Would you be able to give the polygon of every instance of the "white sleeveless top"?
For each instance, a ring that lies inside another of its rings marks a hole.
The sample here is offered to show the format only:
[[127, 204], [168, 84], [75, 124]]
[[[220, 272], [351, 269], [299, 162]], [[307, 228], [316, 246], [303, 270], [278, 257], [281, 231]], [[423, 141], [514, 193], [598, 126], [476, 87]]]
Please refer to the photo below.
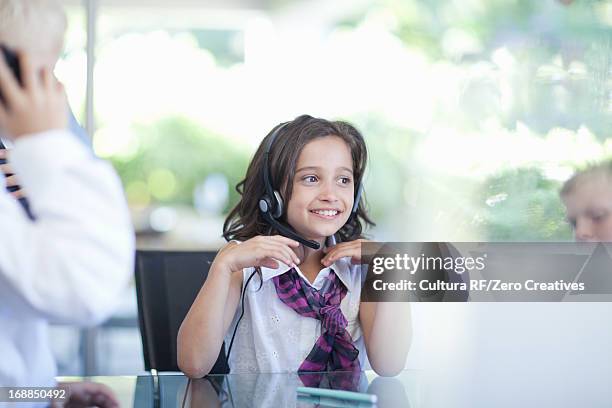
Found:
[[[296, 372], [313, 347], [321, 333], [321, 322], [317, 319], [300, 315], [279, 299], [272, 278], [288, 271], [291, 267], [279, 262], [279, 268], [273, 269], [262, 267], [262, 280], [256, 273], [251, 280], [245, 293], [244, 306], [244, 315], [239, 324], [228, 362], [231, 373], [258, 372]], [[348, 290], [340, 305], [341, 310], [348, 322], [347, 329], [355, 346], [359, 351], [359, 359], [362, 370], [369, 369], [363, 336], [358, 318], [363, 274], [359, 265], [353, 265], [348, 258], [342, 258], [329, 267], [323, 268], [318, 274], [311, 286], [320, 290], [332, 267]], [[239, 302], [236, 314], [225, 337], [225, 347], [226, 355], [239, 316], [242, 309]], [[243, 288], [254, 269], [253, 267], [243, 269]], [[310, 285], [298, 267], [297, 272]]]

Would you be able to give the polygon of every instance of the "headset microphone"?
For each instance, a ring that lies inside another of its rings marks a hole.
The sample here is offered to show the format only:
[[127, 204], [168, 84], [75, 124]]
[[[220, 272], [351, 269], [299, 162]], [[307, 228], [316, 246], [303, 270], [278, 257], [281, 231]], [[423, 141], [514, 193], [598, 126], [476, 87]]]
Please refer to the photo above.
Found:
[[266, 211], [262, 211], [264, 219], [272, 226], [277, 229], [280, 234], [288, 238], [292, 239], [301, 243], [306, 246], [315, 250], [319, 250], [321, 246], [317, 241], [307, 240], [296, 233], [276, 220]]

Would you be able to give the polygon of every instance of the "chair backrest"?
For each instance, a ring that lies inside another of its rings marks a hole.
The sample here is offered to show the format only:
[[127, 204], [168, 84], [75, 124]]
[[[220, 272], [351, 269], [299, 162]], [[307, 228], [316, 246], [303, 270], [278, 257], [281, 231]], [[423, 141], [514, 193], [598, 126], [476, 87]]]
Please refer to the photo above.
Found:
[[[139, 318], [139, 325], [142, 339], [145, 369], [149, 371], [153, 369], [160, 371], [180, 371], [177, 362], [177, 341], [178, 331], [183, 320], [207, 277], [210, 266], [217, 252], [204, 252], [152, 251], [138, 250], [136, 254], [135, 273]], [[229, 372], [223, 345], [218, 358], [210, 374], [223, 374]]]

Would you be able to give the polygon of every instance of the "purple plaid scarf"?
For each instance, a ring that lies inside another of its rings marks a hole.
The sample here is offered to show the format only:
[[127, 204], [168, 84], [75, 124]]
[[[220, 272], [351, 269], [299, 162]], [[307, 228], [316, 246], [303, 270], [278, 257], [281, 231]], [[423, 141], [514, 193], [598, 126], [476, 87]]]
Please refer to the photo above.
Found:
[[288, 271], [273, 278], [277, 294], [281, 301], [301, 315], [314, 318], [320, 320], [322, 325], [322, 333], [303, 363], [299, 367], [298, 372], [316, 372], [340, 370], [344, 371], [359, 372], [360, 368], [358, 357], [359, 352], [353, 344], [351, 337], [346, 329], [347, 321], [340, 308], [340, 304], [347, 292], [347, 289], [337, 276], [332, 268], [321, 289], [318, 290], [310, 285], [293, 268]]

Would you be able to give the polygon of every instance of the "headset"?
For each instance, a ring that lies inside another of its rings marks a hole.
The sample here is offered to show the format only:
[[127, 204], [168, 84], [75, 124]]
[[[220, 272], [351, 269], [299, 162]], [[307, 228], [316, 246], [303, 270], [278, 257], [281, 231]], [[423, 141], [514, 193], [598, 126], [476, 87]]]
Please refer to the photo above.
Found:
[[[277, 230], [281, 235], [299, 242], [308, 247], [316, 250], [320, 249], [320, 245], [317, 241], [308, 240], [301, 236], [289, 226], [284, 225], [277, 220], [283, 215], [284, 207], [283, 200], [279, 192], [273, 189], [270, 174], [270, 167], [269, 160], [270, 152], [275, 140], [282, 129], [286, 127], [290, 122], [285, 122], [277, 127], [273, 132], [266, 145], [263, 157], [263, 169], [262, 173], [265, 190], [259, 201], [259, 209], [265, 221]], [[254, 270], [247, 280], [242, 291], [241, 300], [241, 312], [232, 335], [226, 358], [228, 363], [238, 326], [244, 314], [244, 300], [247, 287], [257, 270]], [[360, 181], [355, 197], [353, 206], [347, 223], [351, 221], [356, 215], [363, 191], [363, 185]]]

